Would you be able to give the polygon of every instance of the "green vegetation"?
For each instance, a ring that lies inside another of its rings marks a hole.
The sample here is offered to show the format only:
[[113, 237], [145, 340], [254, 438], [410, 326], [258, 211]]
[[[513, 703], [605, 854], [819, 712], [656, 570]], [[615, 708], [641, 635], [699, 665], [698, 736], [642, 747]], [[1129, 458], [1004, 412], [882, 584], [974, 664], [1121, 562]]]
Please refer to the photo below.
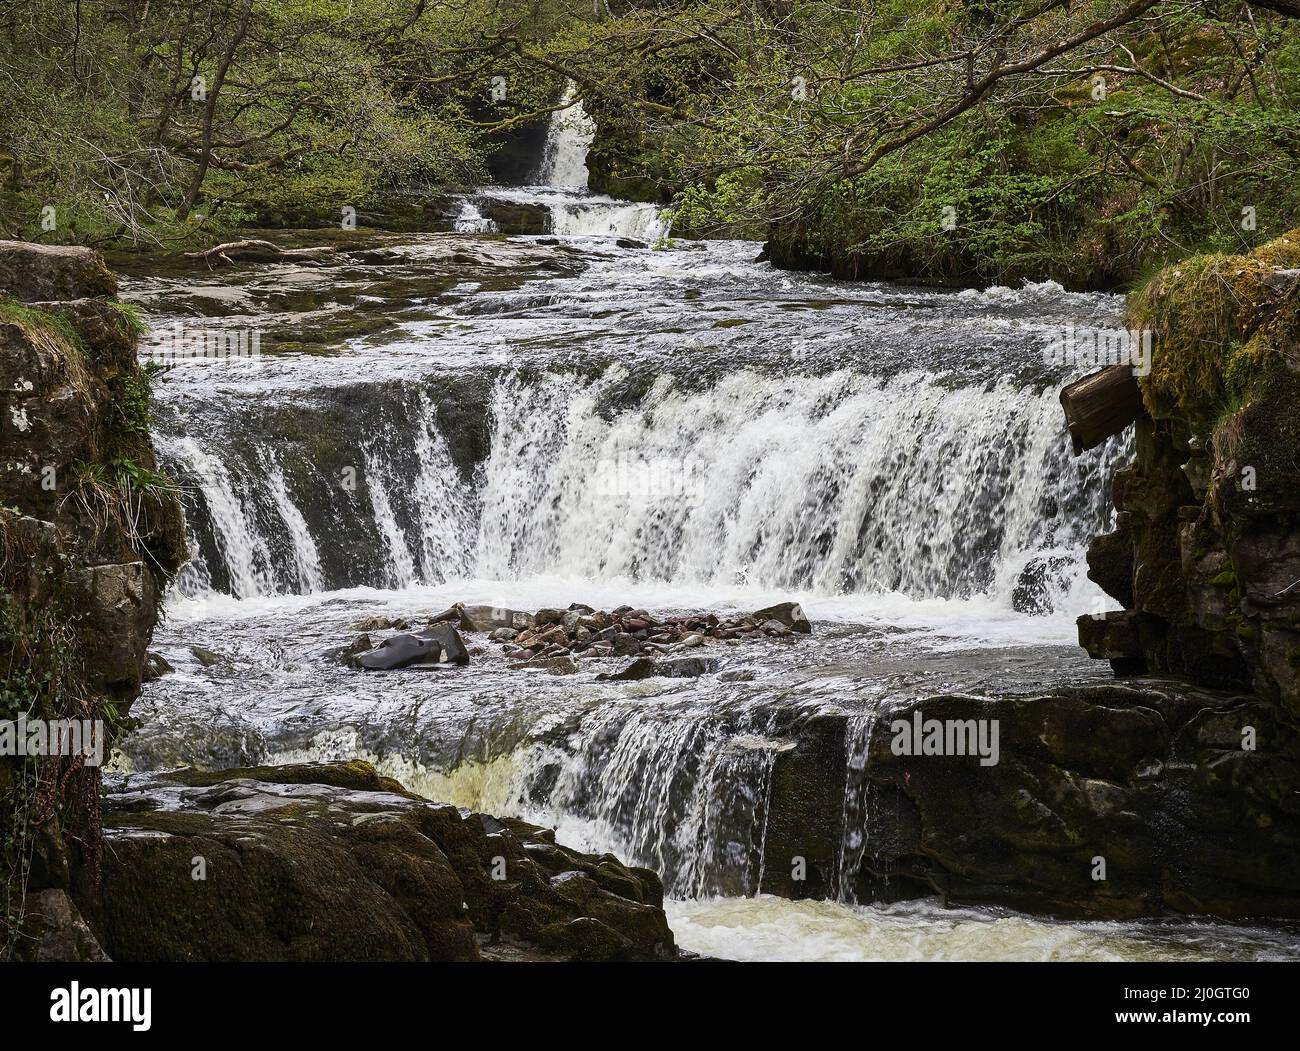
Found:
[[574, 0], [449, 0], [162, 0], [146, 5], [67, 5], [51, 0], [16, 0], [0, 8], [0, 61], [14, 75], [0, 80], [0, 227], [13, 236], [132, 244], [210, 240], [237, 224], [337, 223], [342, 208], [381, 209], [400, 196], [484, 181], [494, 152], [550, 114], [568, 77], [600, 125], [591, 156], [594, 189], [674, 205], [676, 233], [768, 238], [780, 264], [827, 266], [842, 274], [967, 283], [1053, 277], [1073, 286], [1118, 286], [1198, 252], [1243, 253], [1300, 224], [1300, 8], [1289, 0], [1187, 6], [1166, 0], [1048, 0], [893, 0], [875, 5], [707, 0], [588, 4]]
[[[30, 719], [82, 718], [83, 687], [73, 623], [57, 599], [41, 603], [25, 602], [9, 590], [22, 579], [35, 549], [21, 541], [12, 526], [13, 513], [0, 510], [0, 536], [4, 545], [0, 579], [0, 720], [16, 720], [20, 714]], [[0, 758], [0, 917], [0, 962], [12, 958], [24, 912], [26, 888], [42, 824], [55, 813], [82, 835], [84, 848], [93, 866], [99, 846], [98, 802], [100, 786], [98, 770], [84, 767], [67, 771], [66, 783], [58, 784], [64, 772], [33, 757]], [[54, 558], [45, 574], [45, 585], [57, 590], [60, 562]]]
[[60, 341], [69, 348], [79, 351], [84, 349], [83, 341], [73, 324], [61, 314], [32, 307], [14, 298], [6, 293], [0, 292], [0, 324], [17, 324], [31, 335], [40, 336]]

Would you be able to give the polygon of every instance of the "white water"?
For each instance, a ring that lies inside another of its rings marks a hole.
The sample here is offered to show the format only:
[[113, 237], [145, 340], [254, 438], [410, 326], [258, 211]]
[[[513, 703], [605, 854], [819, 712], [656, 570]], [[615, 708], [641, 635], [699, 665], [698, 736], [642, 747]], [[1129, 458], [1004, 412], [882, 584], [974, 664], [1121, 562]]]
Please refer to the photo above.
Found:
[[587, 155], [596, 131], [595, 123], [587, 114], [581, 100], [577, 98], [577, 85], [570, 79], [566, 84], [561, 100], [561, 107], [552, 114], [542, 160], [536, 180], [540, 185], [585, 190], [588, 185]]
[[465, 233], [496, 233], [497, 227], [494, 221], [482, 215], [477, 204], [473, 200], [466, 198], [459, 201], [457, 213], [453, 218], [453, 228], [456, 232]]
[[276, 508], [287, 528], [292, 544], [294, 560], [297, 566], [299, 588], [303, 593], [322, 590], [322, 576], [319, 556], [316, 545], [302, 514], [289, 498], [282, 471], [278, 465], [271, 463], [267, 470], [267, 483]]
[[653, 204], [624, 201], [603, 195], [550, 186], [520, 188], [491, 187], [478, 191], [473, 201], [462, 204], [462, 211], [455, 220], [456, 229], [464, 232], [488, 228], [477, 225], [487, 223], [493, 230], [496, 226], [479, 211], [485, 202], [493, 200], [544, 207], [549, 214], [549, 234], [573, 238], [612, 237], [632, 238], [652, 245], [668, 234], [668, 223], [659, 207]]
[[[655, 383], [638, 408], [609, 418], [597, 411], [604, 390], [626, 379], [616, 366], [594, 384], [558, 379], [535, 385], [504, 381], [495, 392], [493, 453], [486, 466], [476, 575], [504, 579], [543, 573], [803, 589], [818, 594], [898, 591], [917, 598], [995, 594], [1009, 603], [1016, 574], [1029, 556], [1053, 547], [1076, 559], [1087, 529], [1051, 536], [1042, 508], [1079, 500], [1080, 477], [1067, 456], [1056, 395], [1011, 385], [951, 389], [919, 371], [883, 381], [848, 372], [784, 379], [738, 371], [704, 392], [684, 392], [666, 376]], [[1081, 585], [1076, 573], [1061, 585], [1066, 592]]]
[[[1106, 514], [1099, 478], [1113, 450], [1071, 460], [1054, 393], [1011, 384], [954, 388], [924, 372], [909, 372], [884, 380], [843, 370], [819, 377], [782, 378], [740, 370], [704, 389], [685, 389], [664, 375], [636, 402], [608, 411], [629, 377], [618, 364], [591, 380], [559, 372], [529, 381], [508, 373], [496, 380], [491, 399], [489, 452], [470, 485], [456, 473], [431, 400], [418, 390], [402, 433], [366, 442], [355, 502], [375, 540], [353, 557], [375, 559], [372, 580], [393, 587], [472, 579], [523, 581], [549, 576], [572, 580], [660, 583], [702, 591], [739, 587], [828, 599], [840, 595], [901, 595], [914, 601], [980, 599], [1009, 612], [1017, 582], [1028, 561], [1050, 557], [1060, 560], [1041, 586], [1045, 609], [1083, 610], [1098, 594], [1083, 577], [1083, 542]], [[317, 477], [308, 492], [292, 493], [278, 464], [268, 471], [264, 454], [237, 476], [187, 437], [172, 444], [176, 466], [203, 491], [220, 558], [235, 596], [317, 591], [333, 586], [321, 570], [318, 530], [334, 525], [294, 501], [321, 496]], [[270, 573], [272, 538], [285, 536], [290, 564]], [[410, 450], [415, 471], [394, 457]]]
[[266, 570], [270, 557], [265, 541], [258, 536], [242, 501], [236, 496], [230, 475], [219, 457], [203, 449], [195, 439], [186, 437], [158, 444], [185, 473], [186, 483], [201, 488], [214, 534], [226, 567], [233, 594], [240, 598], [273, 592], [274, 586], [269, 583]]
[[997, 911], [945, 908], [930, 900], [867, 907], [765, 897], [668, 901], [664, 905], [679, 945], [702, 955], [741, 961], [851, 962], [870, 961], [1113, 961], [1117, 962], [1295, 960], [1294, 937], [1268, 929], [1193, 922], [1063, 923]]
[[486, 187], [460, 202], [452, 221], [455, 231], [469, 233], [495, 232], [498, 225], [479, 210], [490, 200], [545, 207], [549, 215], [548, 233], [570, 238], [629, 238], [653, 244], [667, 235], [669, 225], [660, 208], [653, 204], [624, 201], [588, 192], [589, 173], [586, 159], [597, 128], [577, 97], [577, 85], [571, 80], [566, 83], [560, 106], [551, 117], [540, 163], [533, 179], [535, 185], [526, 187]]

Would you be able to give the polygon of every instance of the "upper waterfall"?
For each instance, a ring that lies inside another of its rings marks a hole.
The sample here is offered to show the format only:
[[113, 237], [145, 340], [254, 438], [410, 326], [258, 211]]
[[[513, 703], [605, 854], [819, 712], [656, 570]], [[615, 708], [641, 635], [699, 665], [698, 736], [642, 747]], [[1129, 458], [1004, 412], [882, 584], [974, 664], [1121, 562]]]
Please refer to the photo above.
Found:
[[585, 111], [581, 99], [577, 99], [577, 85], [570, 79], [566, 85], [560, 101], [562, 107], [552, 114], [540, 166], [536, 178], [537, 184], [554, 187], [587, 190], [589, 177], [587, 158], [596, 130], [595, 124]]

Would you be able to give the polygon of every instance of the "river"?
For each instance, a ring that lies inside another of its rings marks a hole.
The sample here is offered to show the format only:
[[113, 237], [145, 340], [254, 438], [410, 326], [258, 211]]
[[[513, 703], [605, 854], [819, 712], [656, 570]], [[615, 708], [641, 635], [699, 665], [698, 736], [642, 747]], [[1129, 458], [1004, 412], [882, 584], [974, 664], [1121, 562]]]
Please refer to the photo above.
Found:
[[[339, 245], [343, 262], [254, 264], [205, 272], [146, 263], [130, 268], [122, 293], [149, 317], [145, 353], [164, 353], [178, 336], [242, 336], [256, 354], [180, 358], [156, 386], [156, 441], [163, 464], [182, 483], [195, 558], [179, 578], [154, 646], [176, 670], [146, 687], [115, 763], [119, 771], [365, 758], [429, 797], [555, 826], [561, 841], [655, 868], [665, 878], [673, 927], [687, 949], [743, 959], [1230, 959], [1296, 956], [1294, 933], [1188, 921], [1068, 924], [923, 900], [892, 905], [789, 901], [763, 893], [763, 805], [778, 735], [811, 712], [848, 712], [864, 728], [882, 700], [928, 692], [1024, 692], [1108, 675], [1074, 643], [1074, 618], [1104, 599], [1084, 575], [1085, 541], [1109, 524], [1109, 479], [1130, 453], [1122, 439], [1073, 459], [1056, 394], [1069, 375], [1042, 353], [1064, 326], [1118, 326], [1122, 301], [1045, 284], [960, 292], [833, 280], [771, 269], [750, 242], [668, 242], [658, 210], [586, 194], [582, 119], [556, 125], [537, 187], [486, 189], [461, 200], [455, 231], [419, 234], [298, 233], [297, 241]], [[633, 682], [596, 681], [600, 660], [572, 676], [516, 669], [490, 645], [467, 668], [366, 675], [332, 659], [366, 617], [426, 617], [458, 600], [528, 610], [583, 601], [603, 610], [625, 604], [661, 613], [746, 610], [789, 598], [802, 602], [816, 630], [796, 646], [777, 640], [726, 650], [718, 675]], [[543, 206], [552, 217], [548, 235], [502, 236], [483, 215], [492, 199]], [[841, 851], [858, 851], [849, 776]], [[843, 762], [862, 762], [851, 739]]]

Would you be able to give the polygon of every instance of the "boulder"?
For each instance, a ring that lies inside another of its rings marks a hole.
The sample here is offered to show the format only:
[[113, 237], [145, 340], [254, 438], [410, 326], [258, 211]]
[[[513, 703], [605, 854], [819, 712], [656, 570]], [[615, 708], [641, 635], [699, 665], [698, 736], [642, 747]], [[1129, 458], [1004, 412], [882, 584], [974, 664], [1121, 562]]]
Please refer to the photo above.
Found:
[[144, 682], [153, 681], [173, 672], [174, 668], [164, 657], [153, 651], [149, 651], [146, 656], [145, 666], [142, 678]]
[[75, 905], [63, 889], [50, 888], [27, 895], [23, 907], [23, 918], [15, 949], [15, 957], [18, 961], [44, 963], [84, 963], [109, 962], [109, 958]]
[[216, 652], [200, 645], [193, 645], [189, 647], [192, 654], [204, 668], [210, 668], [227, 662], [227, 658]]
[[409, 634], [399, 634], [384, 640], [375, 648], [357, 656], [355, 662], [358, 667], [368, 670], [393, 670], [417, 664], [434, 664], [440, 661], [443, 650], [440, 640]]
[[0, 292], [6, 292], [23, 302], [42, 302], [100, 296], [114, 296], [117, 291], [116, 279], [97, 252], [86, 247], [45, 245], [0, 239]]
[[75, 897], [110, 956], [117, 961], [500, 960], [672, 960], [678, 955], [662, 907], [662, 885], [654, 872], [624, 866], [611, 856], [583, 855], [555, 843], [553, 832], [518, 821], [498, 819], [419, 799], [362, 762], [199, 774], [131, 775], [116, 780], [106, 804], [104, 872], [100, 888], [81, 884]]
[[805, 634], [811, 633], [812, 626], [798, 602], [784, 602], [754, 612], [749, 617], [754, 623], [761, 624], [766, 621], [775, 620], [786, 627], [793, 631]]
[[596, 679], [602, 681], [637, 681], [652, 677], [675, 678], [685, 678], [696, 677], [715, 672], [721, 663], [717, 659], [701, 657], [691, 657], [669, 660], [657, 660], [647, 657], [639, 657], [618, 672], [597, 674]]
[[512, 665], [512, 669], [529, 670], [542, 670], [555, 675], [564, 675], [573, 674], [578, 671], [578, 666], [572, 657], [565, 655], [556, 655], [547, 657], [538, 657]]
[[463, 607], [460, 611], [460, 628], [465, 631], [485, 633], [500, 628], [510, 628], [521, 631], [533, 625], [533, 618], [527, 613], [504, 608], [484, 605], [471, 605]]
[[446, 621], [434, 624], [419, 634], [421, 638], [430, 639], [441, 647], [442, 653], [441, 659], [450, 663], [462, 666], [470, 664], [470, 656], [457, 630]]
[[361, 653], [354, 658], [356, 666], [368, 670], [392, 670], [415, 665], [427, 665], [445, 662], [463, 666], [469, 664], [470, 656], [458, 632], [448, 623], [443, 622], [434, 625], [417, 634], [404, 633], [385, 639], [375, 648]]

